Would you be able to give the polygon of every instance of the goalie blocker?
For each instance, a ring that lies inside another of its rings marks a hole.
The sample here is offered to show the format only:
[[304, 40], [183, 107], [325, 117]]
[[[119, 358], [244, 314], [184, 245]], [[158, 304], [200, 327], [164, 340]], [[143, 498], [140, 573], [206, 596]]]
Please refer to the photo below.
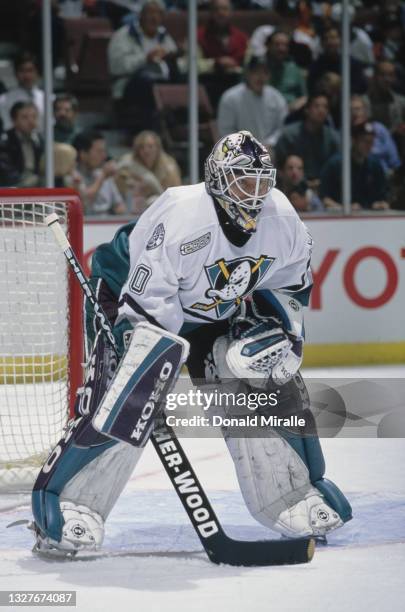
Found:
[[160, 406], [177, 379], [182, 365], [186, 361], [189, 351], [189, 343], [184, 339], [145, 322], [136, 325], [127, 350], [116, 372], [111, 385], [93, 417], [93, 424], [96, 430], [111, 438], [124, 441], [135, 446], [143, 446], [148, 439]]

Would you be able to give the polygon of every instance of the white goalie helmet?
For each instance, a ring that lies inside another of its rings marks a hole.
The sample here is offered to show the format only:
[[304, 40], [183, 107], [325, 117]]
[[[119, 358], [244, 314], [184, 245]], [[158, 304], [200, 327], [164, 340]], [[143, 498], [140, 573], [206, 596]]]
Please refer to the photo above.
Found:
[[276, 183], [276, 171], [267, 148], [262, 144], [248, 131], [240, 131], [222, 138], [215, 145], [205, 164], [205, 181], [207, 192], [216, 199], [229, 216], [232, 222], [240, 229], [247, 233], [253, 233], [256, 229], [257, 217], [263, 206], [265, 199]]

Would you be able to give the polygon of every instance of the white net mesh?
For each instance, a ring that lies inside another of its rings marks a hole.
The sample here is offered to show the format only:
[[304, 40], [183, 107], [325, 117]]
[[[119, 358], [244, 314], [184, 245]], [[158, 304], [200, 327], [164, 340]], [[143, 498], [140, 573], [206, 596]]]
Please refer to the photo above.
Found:
[[43, 460], [60, 437], [68, 416], [68, 344], [69, 308], [67, 267], [64, 256], [44, 221], [46, 216], [55, 211], [67, 228], [67, 211], [65, 203], [10, 203], [0, 201], [0, 490], [20, 489], [30, 486]]

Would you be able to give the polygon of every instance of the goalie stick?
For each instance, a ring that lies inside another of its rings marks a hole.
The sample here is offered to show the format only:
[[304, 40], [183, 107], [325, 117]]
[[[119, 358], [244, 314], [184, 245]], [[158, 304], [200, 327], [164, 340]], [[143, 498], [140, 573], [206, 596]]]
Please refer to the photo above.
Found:
[[[310, 561], [314, 555], [315, 541], [311, 538], [250, 541], [237, 540], [230, 537], [225, 533], [186, 455], [173, 429], [161, 418], [151, 436], [151, 441], [186, 512], [210, 560], [217, 564], [227, 564], [235, 566], [263, 566], [305, 563]], [[59, 222], [57, 214], [53, 213], [46, 218], [46, 223], [51, 229], [83, 291], [94, 308], [94, 312], [104, 333], [116, 351], [116, 344], [110, 323], [99, 302]]]

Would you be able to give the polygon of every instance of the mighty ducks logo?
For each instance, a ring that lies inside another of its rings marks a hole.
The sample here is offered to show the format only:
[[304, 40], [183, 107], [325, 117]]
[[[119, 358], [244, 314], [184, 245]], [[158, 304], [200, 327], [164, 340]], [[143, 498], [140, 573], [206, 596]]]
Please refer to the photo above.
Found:
[[205, 271], [207, 275], [211, 288], [206, 291], [206, 297], [213, 299], [208, 303], [197, 302], [190, 307], [205, 312], [215, 309], [218, 318], [223, 316], [236, 305], [239, 305], [243, 297], [251, 293], [264, 276], [275, 259], [262, 255], [258, 260], [251, 257], [238, 258], [233, 260], [227, 261], [220, 259], [216, 263], [209, 266], [205, 266]]

